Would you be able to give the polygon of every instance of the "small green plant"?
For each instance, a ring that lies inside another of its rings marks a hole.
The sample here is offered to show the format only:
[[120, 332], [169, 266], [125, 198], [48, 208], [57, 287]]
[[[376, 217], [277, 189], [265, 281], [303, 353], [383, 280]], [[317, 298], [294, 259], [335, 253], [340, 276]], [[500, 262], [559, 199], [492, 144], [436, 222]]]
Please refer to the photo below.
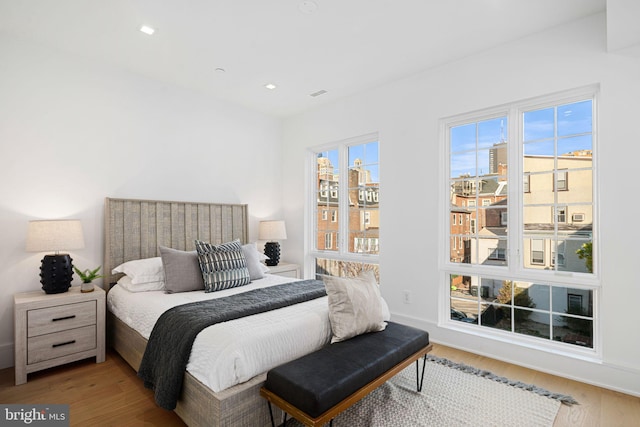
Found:
[[587, 242], [582, 245], [581, 248], [576, 251], [576, 253], [580, 259], [584, 259], [586, 268], [587, 268], [588, 272], [593, 273], [593, 247], [592, 242]]
[[85, 269], [87, 270], [82, 271], [77, 268], [78, 267], [73, 266], [74, 271], [75, 271], [83, 282], [84, 283], [90, 283], [94, 280], [98, 278], [102, 278], [103, 276], [98, 274], [99, 269], [100, 271], [101, 266], [99, 266], [93, 270]]

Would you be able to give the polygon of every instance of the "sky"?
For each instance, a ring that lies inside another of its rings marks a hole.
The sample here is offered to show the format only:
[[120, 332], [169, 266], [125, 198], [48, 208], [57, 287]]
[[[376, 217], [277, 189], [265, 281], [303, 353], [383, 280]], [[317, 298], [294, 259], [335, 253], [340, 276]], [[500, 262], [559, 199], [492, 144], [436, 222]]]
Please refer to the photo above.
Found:
[[[353, 145], [348, 147], [349, 157], [348, 161], [350, 168], [354, 166], [356, 158], [362, 160], [362, 167], [371, 172], [371, 178], [372, 182], [379, 182], [379, 141], [375, 141], [364, 144]], [[335, 174], [339, 173], [338, 149], [321, 152], [320, 154], [324, 157], [328, 157], [334, 169]]]
[[[592, 100], [586, 100], [559, 106], [523, 112], [523, 138], [525, 155], [537, 155], [552, 156], [556, 153], [563, 154], [579, 150], [592, 150], [593, 145], [592, 130]], [[506, 116], [450, 128], [450, 135], [450, 177], [455, 178], [467, 173], [472, 176], [489, 173], [489, 149], [496, 143], [509, 141], [508, 128], [508, 120]]]

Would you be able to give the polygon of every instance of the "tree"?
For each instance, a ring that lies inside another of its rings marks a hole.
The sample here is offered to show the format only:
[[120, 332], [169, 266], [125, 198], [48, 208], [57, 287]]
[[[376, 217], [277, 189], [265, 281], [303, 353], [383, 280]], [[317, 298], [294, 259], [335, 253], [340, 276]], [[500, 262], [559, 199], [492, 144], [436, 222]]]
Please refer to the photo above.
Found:
[[587, 269], [590, 273], [593, 273], [593, 267], [592, 242], [587, 242], [582, 245], [581, 248], [576, 251], [576, 253], [580, 259], [585, 259], [585, 265]]
[[[522, 288], [516, 286], [513, 292], [513, 305], [517, 307], [523, 307], [534, 308], [535, 304], [528, 294], [528, 289]], [[512, 295], [513, 281], [507, 280], [503, 281], [503, 285], [500, 289], [497, 297], [497, 301], [502, 304], [508, 305], [512, 305]], [[515, 310], [515, 321], [521, 321], [526, 320], [532, 312], [525, 310]]]

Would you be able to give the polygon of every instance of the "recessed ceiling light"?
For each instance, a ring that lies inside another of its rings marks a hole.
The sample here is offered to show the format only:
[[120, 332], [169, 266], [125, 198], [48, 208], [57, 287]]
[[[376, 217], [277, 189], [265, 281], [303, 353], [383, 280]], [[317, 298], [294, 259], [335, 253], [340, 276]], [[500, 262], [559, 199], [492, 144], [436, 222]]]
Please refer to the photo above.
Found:
[[307, 0], [305, 1], [301, 1], [298, 6], [299, 10], [303, 13], [306, 14], [310, 14], [314, 13], [317, 9], [318, 7], [317, 3], [311, 0]]
[[145, 25], [142, 25], [139, 30], [144, 33], [148, 35], [150, 35], [154, 34], [155, 30], [155, 29]]
[[225, 73], [226, 71], [225, 69], [221, 67], [217, 67], [216, 69], [215, 67], [215, 72], [218, 73]]
[[276, 89], [277, 86], [275, 84], [269, 83], [270, 84], [265, 84], [264, 87], [268, 89], [272, 90]]

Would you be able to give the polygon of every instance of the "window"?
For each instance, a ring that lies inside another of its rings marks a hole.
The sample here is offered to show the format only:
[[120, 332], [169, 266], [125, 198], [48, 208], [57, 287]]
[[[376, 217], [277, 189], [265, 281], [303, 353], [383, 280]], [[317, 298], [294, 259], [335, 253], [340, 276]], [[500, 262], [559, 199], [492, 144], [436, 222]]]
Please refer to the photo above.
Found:
[[568, 176], [568, 172], [566, 171], [558, 171], [556, 177], [557, 175], [557, 181], [556, 185], [557, 191], [567, 191], [568, 189], [567, 185]]
[[567, 208], [565, 207], [557, 207], [555, 208], [556, 212], [556, 220], [559, 224], [568, 222], [567, 221], [567, 214], [566, 216]]
[[[590, 87], [441, 120], [442, 136], [445, 146], [443, 206], [448, 210], [442, 214], [441, 241], [443, 245], [451, 245], [453, 236], [465, 236], [465, 254], [461, 257], [451, 246], [442, 250], [451, 256], [440, 263], [444, 287], [443, 306], [447, 308], [440, 318], [442, 326], [480, 331], [489, 338], [503, 339], [554, 351], [559, 346], [572, 353], [598, 353], [594, 310], [600, 287], [597, 265], [598, 243], [596, 232], [595, 168], [596, 128], [596, 87]], [[452, 221], [450, 212], [468, 208], [469, 217], [466, 228]], [[510, 193], [509, 188], [522, 190]]]
[[[565, 264], [565, 260], [564, 253], [556, 251], [552, 251], [551, 256], [551, 260], [552, 266], [555, 266], [556, 261], [560, 266], [564, 266]], [[561, 251], [562, 251], [563, 245], [559, 245], [557, 249]]]
[[[364, 269], [374, 271], [378, 275], [379, 228], [379, 143], [376, 135], [368, 135], [340, 142], [311, 151], [312, 172], [310, 177], [312, 188], [308, 212], [312, 212], [313, 232], [308, 251], [317, 278], [324, 275], [343, 276], [356, 276]], [[322, 222], [318, 214], [324, 209], [331, 209], [331, 222]], [[324, 188], [329, 188], [329, 194], [322, 193]]]
[[531, 249], [531, 263], [533, 264], [544, 265], [545, 261], [545, 252], [544, 243], [545, 243], [543, 239], [530, 239]]
[[508, 223], [508, 213], [506, 212], [501, 212], [501, 217], [500, 221], [501, 225], [506, 226]]
[[332, 249], [333, 245], [333, 234], [329, 233], [326, 233], [325, 236], [324, 248], [327, 249]]
[[583, 303], [582, 298], [583, 300], [582, 295], [573, 294], [569, 293], [570, 294], [567, 294], [568, 301], [567, 306], [568, 304], [568, 312], [578, 314], [582, 311]]
[[506, 258], [506, 254], [504, 249], [500, 248], [491, 248], [490, 251], [489, 255], [489, 259], [500, 260], [505, 260]]
[[330, 192], [331, 190], [331, 197], [333, 198], [337, 198], [338, 196], [338, 190], [337, 186], [332, 186]]

